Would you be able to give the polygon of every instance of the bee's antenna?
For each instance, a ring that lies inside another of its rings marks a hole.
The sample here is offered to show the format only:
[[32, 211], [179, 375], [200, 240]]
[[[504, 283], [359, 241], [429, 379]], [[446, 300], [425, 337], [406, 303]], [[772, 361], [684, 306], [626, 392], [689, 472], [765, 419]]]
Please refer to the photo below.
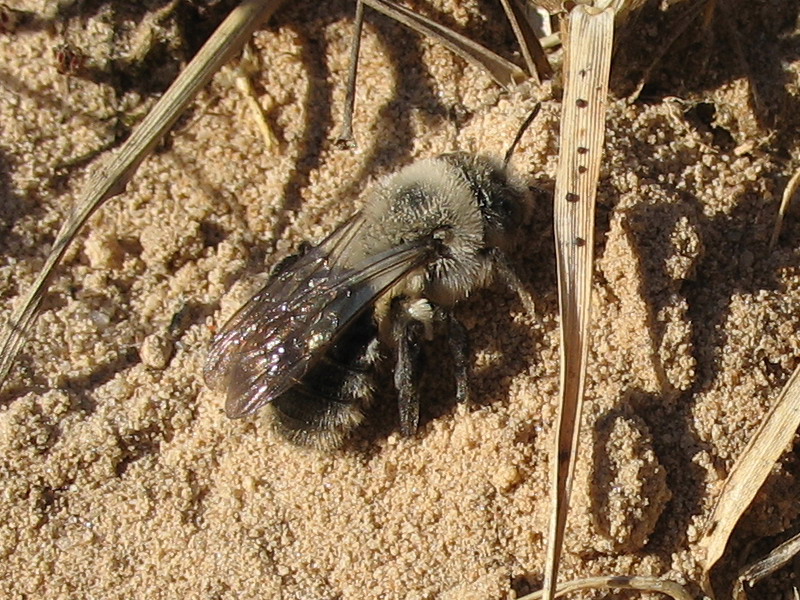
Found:
[[520, 140], [541, 109], [541, 103], [537, 103], [529, 115], [521, 125], [514, 139], [506, 153], [503, 162], [503, 167], [506, 168], [514, 151]]

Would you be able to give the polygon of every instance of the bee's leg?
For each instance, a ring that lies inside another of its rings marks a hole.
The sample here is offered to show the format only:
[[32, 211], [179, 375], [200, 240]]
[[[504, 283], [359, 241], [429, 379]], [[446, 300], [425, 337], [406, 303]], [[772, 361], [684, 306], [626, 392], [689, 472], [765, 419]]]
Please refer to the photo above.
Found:
[[495, 272], [512, 291], [516, 292], [525, 310], [531, 315], [535, 315], [535, 304], [533, 299], [524, 287], [520, 279], [513, 268], [511, 267], [503, 253], [496, 249], [489, 252], [489, 257], [492, 262]]
[[394, 375], [394, 382], [398, 395], [398, 400], [401, 431], [404, 436], [411, 436], [416, 432], [419, 420], [419, 399], [417, 383], [419, 379], [421, 361], [422, 341], [425, 335], [425, 327], [423, 323], [410, 317], [404, 310], [400, 309], [395, 313], [401, 313], [395, 321], [393, 327], [393, 336], [396, 342], [396, 361]]
[[270, 274], [273, 278], [274, 277], [289, 270], [296, 262], [310, 251], [313, 247], [308, 241], [302, 241], [296, 253], [285, 257], [274, 266]]
[[437, 314], [444, 322], [447, 329], [447, 340], [453, 360], [453, 366], [455, 371], [456, 393], [456, 401], [466, 403], [469, 399], [469, 380], [470, 370], [468, 334], [463, 324], [450, 312], [438, 309]]

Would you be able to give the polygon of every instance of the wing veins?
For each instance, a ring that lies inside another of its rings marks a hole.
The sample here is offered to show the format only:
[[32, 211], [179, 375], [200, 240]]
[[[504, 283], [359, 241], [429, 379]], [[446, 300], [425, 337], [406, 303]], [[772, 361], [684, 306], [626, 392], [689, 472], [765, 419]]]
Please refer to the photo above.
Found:
[[206, 381], [211, 388], [227, 391], [226, 411], [233, 419], [253, 412], [296, 385], [358, 315], [406, 274], [424, 263], [432, 247], [430, 237], [424, 237], [364, 258], [353, 267], [338, 267], [357, 239], [364, 223], [363, 215], [356, 214], [285, 270], [277, 274], [232, 317], [214, 341], [204, 369]]
[[[405, 244], [370, 258], [364, 267], [341, 274], [336, 281], [325, 293], [310, 299], [323, 301], [319, 311], [310, 318], [292, 323], [291, 330], [282, 332], [282, 347], [287, 350], [279, 357], [288, 357], [261, 369], [248, 369], [254, 375], [247, 386], [236, 386], [236, 391], [228, 396], [226, 409], [231, 417], [244, 416], [253, 412], [296, 385], [354, 319], [376, 299], [410, 271], [419, 266], [427, 254], [428, 246], [423, 240]], [[251, 357], [253, 363], [263, 363], [263, 348], [254, 348]], [[318, 339], [313, 349], [308, 350], [306, 339]], [[331, 327], [327, 328], [325, 318], [333, 318], [337, 322]], [[341, 292], [353, 291], [345, 298]], [[293, 354], [291, 350], [297, 350], [303, 354]], [[353, 272], [358, 277], [353, 281]]]

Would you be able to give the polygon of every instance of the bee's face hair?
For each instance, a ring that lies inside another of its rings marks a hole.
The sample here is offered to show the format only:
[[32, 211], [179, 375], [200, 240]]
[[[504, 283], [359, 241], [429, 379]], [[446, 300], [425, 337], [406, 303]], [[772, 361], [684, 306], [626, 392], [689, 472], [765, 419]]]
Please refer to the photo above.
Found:
[[487, 285], [492, 277], [492, 262], [487, 259], [487, 251], [508, 249], [522, 220], [524, 195], [519, 186], [509, 179], [501, 162], [488, 158], [458, 152], [416, 162], [379, 183], [364, 208], [365, 224], [362, 238], [364, 255], [369, 256], [406, 242], [432, 236], [439, 241], [437, 258], [427, 264], [424, 281], [409, 276], [395, 293], [423, 294], [439, 305], [450, 306], [467, 296], [472, 290]]

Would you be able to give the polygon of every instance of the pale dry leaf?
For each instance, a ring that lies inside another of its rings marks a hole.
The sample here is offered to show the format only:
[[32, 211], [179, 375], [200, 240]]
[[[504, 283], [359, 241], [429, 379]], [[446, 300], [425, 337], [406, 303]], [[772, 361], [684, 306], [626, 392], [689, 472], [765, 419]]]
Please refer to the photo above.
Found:
[[[625, 589], [660, 593], [677, 600], [693, 600], [692, 596], [678, 583], [653, 577], [641, 576], [603, 576], [570, 581], [559, 584], [554, 597], [559, 597], [582, 590], [603, 589]], [[517, 600], [539, 600], [544, 597], [544, 589], [521, 597]]]
[[790, 445], [800, 424], [800, 366], [794, 372], [775, 403], [735, 464], [724, 485], [699, 545], [704, 554], [703, 563], [703, 589], [710, 597], [714, 598], [710, 577], [712, 570], [723, 555], [733, 530], [772, 470], [775, 463]]
[[558, 165], [556, 178], [554, 215], [561, 323], [561, 353], [560, 406], [551, 474], [551, 512], [544, 584], [545, 598], [552, 598], [562, 544], [578, 439], [589, 341], [591, 281], [594, 238], [594, 207], [603, 149], [607, 96], [614, 31], [614, 10], [599, 11], [578, 5], [567, 18], [568, 30], [565, 66], [565, 84]]

